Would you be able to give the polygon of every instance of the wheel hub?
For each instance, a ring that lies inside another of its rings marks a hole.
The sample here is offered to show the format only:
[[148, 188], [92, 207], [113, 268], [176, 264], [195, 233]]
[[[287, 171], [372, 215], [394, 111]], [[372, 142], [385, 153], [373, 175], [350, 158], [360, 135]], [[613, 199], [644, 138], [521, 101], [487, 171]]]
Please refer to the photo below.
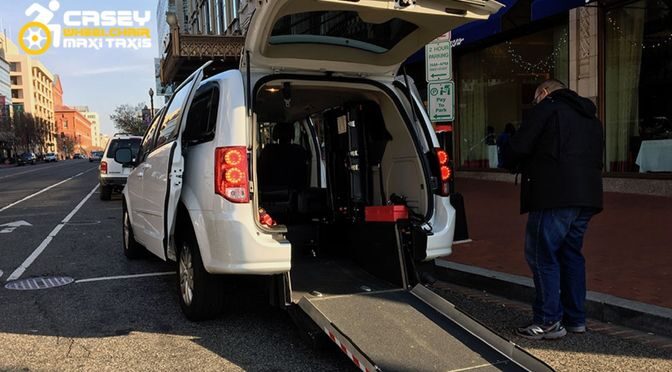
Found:
[[181, 295], [183, 300], [186, 305], [190, 305], [193, 299], [193, 287], [194, 289], [193, 270], [192, 255], [189, 247], [183, 246], [180, 251], [179, 270], [180, 289]]

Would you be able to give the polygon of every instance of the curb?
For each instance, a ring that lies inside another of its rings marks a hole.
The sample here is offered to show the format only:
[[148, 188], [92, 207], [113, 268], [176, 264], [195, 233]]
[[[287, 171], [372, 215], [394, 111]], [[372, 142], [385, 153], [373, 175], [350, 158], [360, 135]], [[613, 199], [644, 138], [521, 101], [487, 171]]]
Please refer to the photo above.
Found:
[[[586, 308], [587, 317], [607, 323], [612, 323], [672, 338], [672, 309], [630, 300], [602, 293], [587, 291]], [[470, 288], [484, 290], [503, 297], [528, 303], [532, 303], [535, 295], [533, 281], [529, 278], [456, 263], [439, 259], [435, 260], [435, 273], [438, 279]]]

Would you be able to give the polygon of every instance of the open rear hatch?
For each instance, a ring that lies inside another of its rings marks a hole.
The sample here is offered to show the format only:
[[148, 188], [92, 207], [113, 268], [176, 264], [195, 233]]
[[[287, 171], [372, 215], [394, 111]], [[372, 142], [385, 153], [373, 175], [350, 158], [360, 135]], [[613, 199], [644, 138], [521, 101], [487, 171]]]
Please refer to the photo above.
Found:
[[259, 2], [247, 35], [246, 49], [250, 54], [250, 66], [253, 70], [276, 71], [318, 71], [371, 76], [395, 76], [401, 63], [423, 46], [442, 34], [467, 22], [486, 19], [500, 9], [503, 5], [493, 0], [272, 0], [264, 0]]

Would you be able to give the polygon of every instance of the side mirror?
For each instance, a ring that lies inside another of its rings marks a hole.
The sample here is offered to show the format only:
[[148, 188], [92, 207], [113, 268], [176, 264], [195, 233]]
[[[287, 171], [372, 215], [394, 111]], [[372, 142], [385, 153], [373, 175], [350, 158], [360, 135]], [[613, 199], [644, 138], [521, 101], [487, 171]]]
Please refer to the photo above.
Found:
[[116, 162], [121, 164], [124, 165], [130, 165], [133, 163], [133, 159], [132, 152], [130, 148], [120, 148], [115, 151], [114, 158]]

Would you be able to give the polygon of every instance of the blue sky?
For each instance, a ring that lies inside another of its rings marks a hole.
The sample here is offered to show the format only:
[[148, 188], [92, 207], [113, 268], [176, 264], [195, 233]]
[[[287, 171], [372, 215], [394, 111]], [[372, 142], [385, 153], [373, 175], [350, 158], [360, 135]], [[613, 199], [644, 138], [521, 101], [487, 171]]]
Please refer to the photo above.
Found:
[[[64, 93], [64, 104], [71, 106], [89, 106], [90, 110], [98, 112], [101, 118], [101, 133], [113, 134], [115, 129], [109, 117], [116, 106], [127, 103], [134, 105], [143, 101], [149, 106], [148, 88], [155, 89], [154, 68], [154, 58], [158, 57], [158, 49], [156, 16], [157, 0], [60, 0], [60, 7], [53, 21], [60, 23], [63, 18], [63, 12], [69, 10], [125, 10], [150, 11], [151, 15], [150, 27], [152, 38], [152, 48], [135, 50], [101, 48], [101, 50], [52, 48], [37, 58], [50, 70], [61, 77]], [[23, 13], [35, 1], [46, 7], [50, 0], [0, 0], [0, 23], [17, 46], [17, 33], [25, 23], [32, 20]], [[163, 97], [155, 97], [155, 107], [162, 107]]]

